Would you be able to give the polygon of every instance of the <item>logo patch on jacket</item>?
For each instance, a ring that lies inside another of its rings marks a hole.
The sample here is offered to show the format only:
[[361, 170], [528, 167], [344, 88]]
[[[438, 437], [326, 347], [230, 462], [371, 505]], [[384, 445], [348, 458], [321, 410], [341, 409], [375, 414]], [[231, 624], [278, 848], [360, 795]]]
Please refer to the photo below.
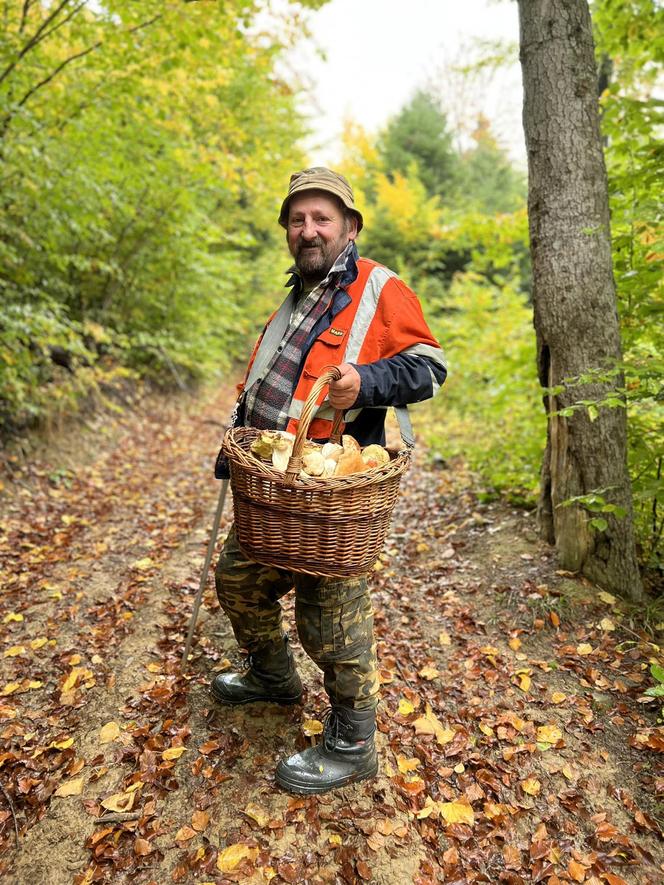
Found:
[[345, 334], [345, 330], [340, 330], [333, 327], [329, 327], [329, 333], [332, 335], [336, 336], [341, 337]]

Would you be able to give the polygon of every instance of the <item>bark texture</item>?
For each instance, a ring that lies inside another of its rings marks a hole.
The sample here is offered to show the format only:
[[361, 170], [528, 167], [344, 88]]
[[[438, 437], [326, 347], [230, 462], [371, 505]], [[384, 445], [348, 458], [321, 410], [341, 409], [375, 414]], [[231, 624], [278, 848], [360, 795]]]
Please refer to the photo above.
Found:
[[[588, 0], [519, 0], [521, 55], [524, 89], [524, 125], [528, 155], [530, 241], [533, 269], [534, 317], [537, 340], [539, 377], [543, 387], [553, 387], [594, 369], [613, 367], [621, 358], [620, 334], [612, 266], [607, 181], [600, 136], [596, 69]], [[568, 417], [549, 417], [547, 445], [542, 470], [539, 513], [542, 535], [556, 546], [562, 567], [581, 572], [601, 586], [638, 599], [642, 591], [634, 544], [630, 483], [626, 463], [626, 416], [624, 408], [601, 408], [594, 422], [585, 408]], [[626, 516], [619, 520], [607, 514], [608, 528], [602, 532], [589, 527], [590, 514], [581, 506], [560, 506], [569, 498], [602, 490], [606, 500], [625, 508]], [[568, 386], [561, 395], [545, 397], [547, 412], [562, 409], [580, 399], [591, 400], [603, 397], [623, 381], [620, 377], [610, 382]]]

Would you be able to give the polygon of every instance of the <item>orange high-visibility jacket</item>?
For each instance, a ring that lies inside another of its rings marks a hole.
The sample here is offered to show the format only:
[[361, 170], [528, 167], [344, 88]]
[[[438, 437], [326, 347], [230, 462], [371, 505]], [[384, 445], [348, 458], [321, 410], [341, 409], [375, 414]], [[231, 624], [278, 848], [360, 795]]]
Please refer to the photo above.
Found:
[[[389, 269], [367, 258], [358, 258], [357, 277], [350, 284], [336, 292], [326, 321], [316, 327], [316, 337], [305, 350], [304, 360], [288, 412], [288, 431], [295, 432], [306, 399], [315, 381], [327, 366], [352, 363], [362, 378], [361, 390], [355, 405], [345, 415], [346, 427], [357, 421], [363, 409], [406, 404], [433, 396], [446, 377], [446, 368], [443, 353], [427, 325], [417, 296]], [[326, 390], [319, 395], [318, 408], [307, 434], [311, 439], [329, 438], [334, 412], [325, 401]], [[242, 391], [251, 373], [255, 358], [273, 315], [254, 348], [243, 383], [237, 388]], [[358, 439], [363, 445], [378, 438], [372, 432], [370, 438]], [[384, 417], [383, 412], [379, 418], [381, 434]]]

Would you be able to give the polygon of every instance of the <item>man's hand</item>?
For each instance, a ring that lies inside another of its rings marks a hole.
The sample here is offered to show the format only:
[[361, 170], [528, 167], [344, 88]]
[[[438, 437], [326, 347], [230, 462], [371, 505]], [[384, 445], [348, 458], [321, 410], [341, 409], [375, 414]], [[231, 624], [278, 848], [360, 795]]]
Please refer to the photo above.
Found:
[[351, 364], [345, 363], [338, 366], [341, 373], [341, 378], [337, 381], [332, 381], [329, 386], [329, 402], [332, 407], [336, 409], [345, 410], [353, 406], [359, 394], [361, 385], [361, 376]]

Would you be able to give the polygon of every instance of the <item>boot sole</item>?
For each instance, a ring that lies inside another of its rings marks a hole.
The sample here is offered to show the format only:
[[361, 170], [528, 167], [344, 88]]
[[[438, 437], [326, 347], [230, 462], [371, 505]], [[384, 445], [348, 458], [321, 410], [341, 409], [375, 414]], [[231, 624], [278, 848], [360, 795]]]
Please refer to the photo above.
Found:
[[310, 795], [321, 794], [369, 779], [376, 777], [379, 767], [377, 762], [374, 768], [358, 776], [350, 776], [325, 787], [317, 786], [310, 784], [301, 784], [295, 781], [291, 781], [277, 772], [276, 779], [277, 783], [283, 788], [289, 792], [300, 795]]
[[213, 688], [209, 690], [213, 699], [224, 706], [240, 706], [252, 703], [274, 703], [280, 705], [292, 705], [302, 703], [303, 695], [301, 694], [290, 696], [279, 697], [269, 696], [254, 696], [242, 699], [234, 699], [218, 694]]

